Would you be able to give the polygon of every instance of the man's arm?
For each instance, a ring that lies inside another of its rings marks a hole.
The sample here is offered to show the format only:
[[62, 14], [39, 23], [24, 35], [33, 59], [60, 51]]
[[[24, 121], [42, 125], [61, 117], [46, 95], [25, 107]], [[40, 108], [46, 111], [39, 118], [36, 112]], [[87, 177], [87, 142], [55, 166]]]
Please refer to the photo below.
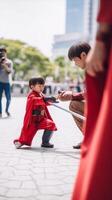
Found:
[[69, 101], [73, 100], [80, 101], [85, 99], [85, 91], [84, 91], [77, 93], [70, 91], [63, 91], [58, 95], [58, 99], [62, 101]]
[[84, 91], [77, 93], [73, 93], [72, 96], [72, 100], [79, 101], [80, 101], [84, 100], [86, 95], [85, 91]]
[[4, 61], [2, 64], [2, 65], [6, 71], [8, 73], [12, 73], [13, 67], [13, 66], [12, 62], [8, 62]]

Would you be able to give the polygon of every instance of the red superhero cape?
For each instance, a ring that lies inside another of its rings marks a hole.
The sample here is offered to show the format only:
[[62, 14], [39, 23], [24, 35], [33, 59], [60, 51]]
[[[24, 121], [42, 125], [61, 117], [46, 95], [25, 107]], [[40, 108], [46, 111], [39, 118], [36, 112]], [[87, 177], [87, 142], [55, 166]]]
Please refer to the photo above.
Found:
[[[35, 135], [38, 130], [41, 129], [53, 131], [57, 130], [55, 123], [53, 121], [47, 108], [47, 105], [49, 105], [49, 103], [45, 103], [44, 100], [44, 96], [39, 94], [38, 93], [33, 91], [28, 96], [27, 100], [26, 111], [23, 124], [23, 128], [22, 128], [20, 136], [17, 140], [18, 141], [22, 144], [24, 144], [30, 146]], [[37, 112], [41, 114], [34, 114], [34, 112], [36, 109], [36, 113]]]
[[[23, 128], [26, 129], [27, 129], [29, 125], [34, 122], [34, 123], [38, 123], [37, 124], [38, 129], [45, 129], [49, 130], [49, 123], [50, 125], [50, 130], [55, 131], [53, 130], [57, 130], [57, 129], [54, 122], [53, 121], [47, 107], [49, 104], [50, 103], [45, 103], [44, 100], [44, 96], [40, 96], [38, 93], [33, 91], [33, 92], [30, 93], [27, 99], [26, 111], [24, 119]], [[38, 111], [38, 109], [42, 111], [43, 110], [45, 111], [43, 116], [39, 115], [41, 116], [32, 116], [32, 111], [34, 110], [37, 109]], [[52, 123], [52, 128], [51, 126]]]

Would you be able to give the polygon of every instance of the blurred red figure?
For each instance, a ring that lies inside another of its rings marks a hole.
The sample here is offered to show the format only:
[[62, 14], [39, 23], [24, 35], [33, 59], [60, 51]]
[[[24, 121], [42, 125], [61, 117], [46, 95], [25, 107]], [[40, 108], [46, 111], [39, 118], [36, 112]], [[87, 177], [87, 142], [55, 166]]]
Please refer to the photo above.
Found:
[[57, 130], [55, 123], [53, 121], [47, 108], [47, 105], [51, 105], [46, 100], [46, 99], [42, 93], [44, 86], [45, 83], [43, 78], [39, 77], [38, 78], [34, 78], [30, 79], [29, 83], [29, 87], [30, 87], [32, 91], [31, 92], [28, 96], [27, 100], [26, 111], [24, 119], [23, 125], [19, 139], [13, 141], [16, 147], [16, 148], [20, 148], [21, 146], [26, 145], [31, 146], [32, 141], [37, 131], [41, 129], [44, 129], [44, 131], [42, 139], [42, 147], [51, 148], [53, 148], [54, 145], [49, 143], [53, 133], [53, 131]]
[[87, 118], [85, 126], [85, 135], [84, 140], [82, 146], [82, 152], [79, 170], [73, 194], [72, 200], [112, 200], [112, 139], [112, 0], [100, 0], [100, 5], [97, 19], [98, 23], [98, 30], [97, 30], [95, 43], [93, 48], [90, 52], [87, 58], [86, 63], [86, 69], [87, 73], [86, 75], [87, 97]]

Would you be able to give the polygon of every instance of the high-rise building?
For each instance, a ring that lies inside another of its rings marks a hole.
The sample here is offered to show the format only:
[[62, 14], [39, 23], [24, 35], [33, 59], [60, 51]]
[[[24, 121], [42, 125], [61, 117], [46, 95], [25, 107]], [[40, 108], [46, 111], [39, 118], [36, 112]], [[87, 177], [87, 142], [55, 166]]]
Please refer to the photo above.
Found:
[[89, 35], [91, 40], [93, 39], [96, 31], [97, 26], [96, 19], [98, 7], [98, 0], [84, 0], [84, 22], [83, 26], [84, 28], [83, 30], [84, 34]]
[[66, 0], [66, 33], [70, 33], [77, 32], [81, 33], [83, 30], [83, 23], [84, 9], [84, 5], [83, 0]]
[[54, 38], [54, 42], [52, 50], [52, 58], [55, 58], [59, 56], [67, 56], [67, 53], [70, 46], [74, 43], [80, 41], [87, 41], [87, 42], [91, 41], [94, 37], [96, 29], [96, 16], [98, 4], [98, 0], [66, 0], [66, 25], [65, 29], [66, 31], [64, 35], [55, 35]]

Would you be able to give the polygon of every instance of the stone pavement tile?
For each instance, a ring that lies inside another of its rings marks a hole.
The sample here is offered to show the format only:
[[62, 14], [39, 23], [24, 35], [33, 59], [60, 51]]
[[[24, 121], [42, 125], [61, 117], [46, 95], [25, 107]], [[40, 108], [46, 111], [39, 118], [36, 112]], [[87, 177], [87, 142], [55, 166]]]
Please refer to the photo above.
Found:
[[57, 180], [62, 182], [63, 180], [63, 184], [73, 182], [75, 176], [75, 172], [74, 171], [70, 171], [64, 170], [66, 171], [61, 171], [57, 173], [53, 174], [54, 173], [47, 173], [46, 176], [47, 179], [52, 179], [54, 182], [54, 179], [58, 179]]
[[35, 174], [44, 173], [44, 168], [45, 168], [44, 164], [40, 167], [33, 167], [31, 170], [31, 172]]
[[[25, 198], [19, 197], [7, 197], [9, 198], [5, 197], [0, 197], [0, 200], [39, 200], [38, 197], [34, 196], [36, 197], [23, 197]], [[44, 200], [43, 198], [42, 200]]]
[[25, 170], [19, 169], [17, 171], [15, 166], [15, 171], [14, 175], [17, 176], [30, 176], [31, 175], [31, 171], [28, 169]]
[[36, 189], [36, 185], [31, 181], [24, 181], [21, 186], [21, 189]]
[[56, 186], [64, 184], [63, 183], [61, 180], [55, 179], [56, 180], [52, 179], [47, 179], [43, 178], [45, 179], [37, 179], [36, 182], [38, 186], [44, 186], [42, 187], [51, 186]]
[[19, 161], [19, 158], [15, 157], [12, 158], [11, 157], [8, 163], [8, 166], [13, 166], [18, 165]]
[[[0, 153], [0, 164], [1, 162], [5, 162], [9, 160], [10, 160], [11, 156], [10, 158], [11, 155], [6, 153], [7, 152], [4, 152]], [[3, 149], [1, 147], [1, 143], [0, 145], [0, 149]], [[6, 149], [5, 151], [7, 151]]]
[[63, 193], [61, 189], [60, 190], [59, 186], [48, 186], [42, 187], [44, 186], [39, 186], [39, 190], [41, 194], [42, 195], [46, 195], [44, 196], [49, 195], [58, 195], [56, 196], [60, 195], [63, 195]]
[[31, 165], [32, 163], [31, 159], [30, 161], [30, 156], [28, 160], [25, 155], [24, 158], [22, 155], [19, 161], [19, 165], [24, 165], [22, 166], [27, 165]]
[[18, 187], [19, 189], [22, 183], [21, 182], [17, 180], [17, 181], [8, 180], [4, 180], [6, 181], [1, 183], [0, 181], [0, 188], [2, 185], [2, 187], [10, 189], [8, 188], [16, 188], [17, 189]]
[[[15, 180], [22, 181], [31, 181], [32, 180], [31, 176], [11, 176], [13, 177], [9, 177], [8, 180], [14, 180], [17, 181]], [[4, 178], [7, 179], [7, 177]]]
[[67, 176], [63, 178], [64, 184], [66, 182], [65, 186], [67, 184], [71, 184], [71, 186], [75, 178], [72, 176]]
[[58, 177], [57, 173], [53, 174], [55, 173], [49, 173], [47, 174], [46, 172], [46, 178], [49, 179], [54, 179], [52, 180], [58, 179]]
[[[7, 165], [8, 161], [10, 160], [10, 156], [6, 156], [5, 152], [4, 154], [3, 152], [0, 156], [0, 166], [4, 166]], [[0, 146], [0, 148], [1, 148], [1, 147]]]
[[0, 176], [1, 180], [3, 178], [5, 178], [3, 179], [8, 178], [6, 179], [11, 178], [14, 176], [14, 171], [15, 171], [13, 167], [8, 167], [4, 166], [6, 167], [2, 167], [2, 169], [0, 169]]
[[16, 170], [30, 170], [31, 166], [30, 168], [30, 165], [24, 164], [25, 165], [21, 164], [18, 163], [19, 164], [13, 166], [16, 166]]
[[5, 196], [7, 192], [8, 189], [4, 187], [0, 186], [0, 196]]
[[[38, 197], [34, 196], [36, 197], [28, 197], [24, 198], [26, 197], [22, 198], [9, 198], [5, 200], [39, 200]], [[44, 200], [44, 199], [43, 198], [43, 200]]]
[[47, 196], [42, 195], [38, 195], [34, 197], [23, 197], [25, 198], [19, 197], [20, 198], [14, 197], [7, 197], [9, 198], [5, 197], [0, 197], [0, 200], [70, 200], [71, 199], [71, 195], [59, 195], [61, 196], [55, 195], [45, 195]]
[[67, 194], [69, 195], [63, 195], [63, 197], [59, 200], [71, 200], [71, 194]]
[[36, 198], [38, 198], [38, 200], [70, 200], [71, 198], [70, 199], [71, 195], [40, 195]]
[[5, 183], [7, 181], [4, 179], [0, 179], [0, 184]]
[[72, 157], [68, 156], [64, 157], [66, 156], [57, 156], [54, 160], [54, 164], [57, 164], [63, 166], [67, 165], [65, 166], [69, 165], [67, 166], [75, 165], [75, 162], [77, 162], [77, 159], [79, 160], [79, 158], [76, 159], [75, 160], [75, 156]]
[[66, 171], [62, 171], [55, 173], [49, 173], [51, 172], [47, 173], [46, 174], [46, 179], [52, 179], [63, 180], [64, 183], [66, 181], [64, 181], [67, 177], [71, 177], [70, 178], [69, 180], [73, 180], [75, 176], [75, 171], [73, 172], [65, 170]]
[[7, 193], [6, 197], [9, 198], [10, 197], [14, 198], [12, 197], [22, 198], [31, 197], [29, 198], [33, 197], [33, 198], [37, 196], [39, 195], [37, 194], [39, 194], [37, 190], [31, 189], [10, 189]]
[[73, 184], [62, 184], [64, 185], [59, 185], [59, 188], [63, 191], [63, 195], [67, 194], [71, 194], [73, 190]]
[[62, 177], [60, 178], [64, 177], [63, 178], [68, 176], [75, 177], [77, 173], [77, 168], [75, 167], [72, 169], [66, 168], [66, 169], [62, 171], [63, 170], [58, 171], [57, 174], [59, 178]]
[[30, 176], [34, 179], [32, 180], [40, 180], [45, 178], [45, 177], [44, 173], [40, 173], [38, 174], [33, 174]]

